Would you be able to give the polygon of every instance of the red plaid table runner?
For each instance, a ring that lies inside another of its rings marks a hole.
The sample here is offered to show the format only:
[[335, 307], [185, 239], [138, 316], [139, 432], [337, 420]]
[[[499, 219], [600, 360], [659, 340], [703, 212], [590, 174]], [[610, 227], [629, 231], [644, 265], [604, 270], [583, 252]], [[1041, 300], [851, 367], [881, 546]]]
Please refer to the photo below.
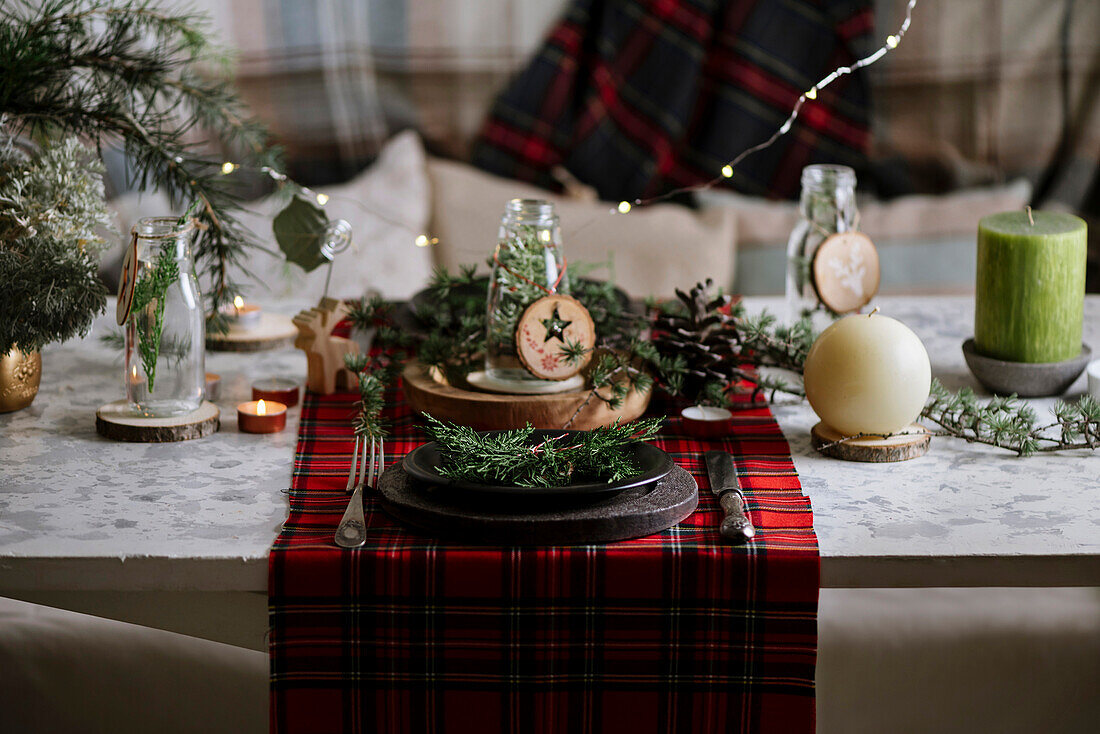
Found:
[[[525, 548], [482, 546], [437, 540], [397, 526], [369, 493], [364, 497], [370, 538], [362, 550], [344, 551], [333, 544], [333, 534], [348, 500], [343, 490], [351, 457], [352, 394], [308, 395], [303, 406], [288, 519], [271, 552], [269, 567], [272, 730], [280, 733], [351, 732], [467, 734], [579, 734], [683, 732], [813, 732], [819, 559], [810, 503], [802, 494], [786, 441], [767, 407], [748, 405], [736, 414], [734, 432], [727, 440], [699, 440], [683, 436], [678, 418], [670, 420], [656, 443], [695, 476], [701, 487], [699, 509], [678, 526], [646, 538], [602, 545]], [[731, 546], [718, 536], [719, 510], [708, 488], [702, 454], [712, 448], [734, 452], [758, 538], [746, 546]], [[390, 393], [394, 438], [385, 442], [388, 466], [427, 439], [397, 390]]]

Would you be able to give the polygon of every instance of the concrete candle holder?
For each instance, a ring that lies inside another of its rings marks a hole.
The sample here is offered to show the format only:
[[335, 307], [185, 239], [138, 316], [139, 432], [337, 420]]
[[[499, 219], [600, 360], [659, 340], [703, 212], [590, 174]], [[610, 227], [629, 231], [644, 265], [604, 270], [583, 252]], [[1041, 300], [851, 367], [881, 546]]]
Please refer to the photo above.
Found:
[[978, 352], [973, 338], [966, 340], [962, 346], [964, 357], [970, 370], [982, 385], [995, 394], [1004, 395], [1016, 394], [1021, 397], [1044, 397], [1060, 395], [1066, 391], [1082, 372], [1091, 358], [1092, 352], [1088, 345], [1082, 344], [1080, 355], [1071, 359], [1058, 362], [1038, 363], [1012, 362], [985, 356]]

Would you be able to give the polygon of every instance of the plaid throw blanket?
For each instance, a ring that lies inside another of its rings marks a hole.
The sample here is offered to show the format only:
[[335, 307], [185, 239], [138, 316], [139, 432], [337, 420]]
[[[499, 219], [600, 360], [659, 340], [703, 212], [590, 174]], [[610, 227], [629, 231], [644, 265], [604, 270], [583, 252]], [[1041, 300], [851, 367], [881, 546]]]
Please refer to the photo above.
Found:
[[[679, 419], [670, 420], [657, 444], [694, 475], [701, 487], [699, 509], [682, 524], [650, 537], [604, 545], [518, 548], [470, 545], [436, 540], [395, 525], [369, 492], [364, 496], [370, 537], [363, 549], [343, 552], [333, 544], [333, 533], [348, 501], [343, 491], [352, 450], [352, 394], [308, 395], [303, 408], [288, 519], [270, 554], [270, 646], [273, 731], [283, 734], [314, 732], [376, 732], [384, 734], [616, 734], [814, 731], [814, 682], [819, 562], [809, 500], [802, 495], [786, 442], [768, 409], [760, 404], [738, 412], [733, 436], [719, 441], [697, 441], [679, 433]], [[701, 452], [714, 447], [734, 452], [758, 538], [745, 547], [730, 546], [718, 536], [719, 511], [708, 487]], [[427, 439], [397, 391], [388, 410], [396, 435], [386, 443], [388, 465]]]
[[[870, 0], [721, 0], [707, 4], [682, 0], [572, 0], [564, 19], [552, 30], [539, 52], [498, 98], [473, 149], [473, 163], [493, 173], [560, 189], [551, 169], [561, 165], [607, 200], [646, 198], [716, 178], [722, 166], [740, 152], [767, 139], [786, 118], [798, 96], [835, 67], [852, 62], [868, 51], [873, 22]], [[863, 168], [869, 140], [869, 88], [865, 73], [843, 77], [806, 105], [791, 132], [772, 147], [748, 157], [735, 171], [729, 185], [745, 193], [783, 197], [797, 196], [802, 166], [823, 161]]]

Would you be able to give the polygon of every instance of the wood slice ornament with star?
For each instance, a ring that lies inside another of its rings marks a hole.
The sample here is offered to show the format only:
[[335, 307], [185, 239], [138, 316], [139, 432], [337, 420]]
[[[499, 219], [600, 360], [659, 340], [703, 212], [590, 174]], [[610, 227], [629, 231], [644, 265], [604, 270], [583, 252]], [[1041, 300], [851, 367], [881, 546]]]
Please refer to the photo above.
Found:
[[[524, 367], [532, 374], [541, 379], [558, 381], [568, 379], [585, 367], [590, 360], [596, 337], [594, 322], [585, 306], [571, 296], [553, 294], [541, 298], [530, 304], [517, 322], [515, 341], [519, 358]], [[585, 348], [584, 356], [580, 360], [567, 361], [562, 353], [562, 348], [566, 343], [579, 345]]]
[[834, 313], [841, 314], [857, 311], [870, 302], [877, 292], [880, 280], [880, 265], [876, 248], [868, 236], [859, 231], [849, 231], [829, 235], [815, 252], [812, 264], [812, 274], [814, 286], [820, 301]]

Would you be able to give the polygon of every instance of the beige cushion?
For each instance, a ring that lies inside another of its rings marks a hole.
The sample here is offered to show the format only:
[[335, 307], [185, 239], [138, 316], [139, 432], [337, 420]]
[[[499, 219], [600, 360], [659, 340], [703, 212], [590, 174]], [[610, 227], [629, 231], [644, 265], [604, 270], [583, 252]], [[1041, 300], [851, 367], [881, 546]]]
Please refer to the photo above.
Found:
[[[353, 235], [351, 248], [336, 257], [328, 295], [341, 298], [356, 298], [373, 289], [390, 298], [407, 298], [425, 285], [432, 270], [431, 252], [414, 244], [417, 236], [428, 230], [429, 194], [423, 146], [415, 132], [407, 131], [390, 139], [372, 166], [346, 184], [316, 188], [331, 198], [324, 207], [330, 219], [345, 219], [352, 225]], [[271, 294], [316, 299], [322, 296], [328, 265], [323, 265], [309, 273], [285, 261], [274, 239], [271, 222], [284, 203], [276, 196], [271, 196], [247, 207], [252, 211], [240, 218], [274, 254], [256, 251], [243, 264]], [[250, 291], [261, 297], [269, 294], [257, 288]]]
[[[429, 193], [423, 146], [415, 131], [407, 131], [390, 139], [373, 165], [347, 183], [316, 188], [316, 192], [330, 196], [325, 208], [330, 219], [344, 218], [352, 225], [353, 235], [351, 248], [336, 257], [329, 296], [354, 299], [373, 289], [390, 298], [407, 298], [424, 286], [432, 271], [431, 253], [414, 245], [417, 235], [428, 231]], [[322, 266], [309, 273], [286, 261], [274, 238], [271, 222], [285, 204], [285, 200], [276, 194], [247, 204], [238, 218], [265, 250], [252, 249], [240, 263], [254, 278], [241, 277], [238, 269], [232, 273], [248, 294], [262, 298], [294, 296], [312, 300], [321, 298], [328, 266]], [[103, 260], [104, 279], [113, 287], [121, 261], [122, 241], [127, 241], [131, 225], [142, 217], [180, 214], [162, 193], [156, 191], [145, 193], [130, 192], [108, 203], [123, 239]]]
[[255, 734], [267, 731], [268, 683], [268, 656], [264, 653], [182, 635], [0, 597], [0, 731], [27, 734], [50, 734], [62, 732], [125, 734], [145, 732], [164, 734]]
[[613, 280], [633, 296], [671, 296], [675, 288], [686, 288], [709, 277], [726, 289], [733, 283], [736, 245], [733, 212], [718, 209], [700, 213], [675, 204], [661, 204], [638, 208], [626, 215], [611, 215], [612, 203], [574, 199], [553, 194], [531, 185], [493, 176], [465, 164], [428, 157], [428, 169], [432, 192], [431, 232], [440, 241], [432, 248], [437, 263], [453, 270], [462, 264], [484, 264], [496, 243], [497, 230], [506, 202], [513, 198], [542, 198], [554, 203], [561, 220], [566, 259], [594, 263], [613, 257]]

